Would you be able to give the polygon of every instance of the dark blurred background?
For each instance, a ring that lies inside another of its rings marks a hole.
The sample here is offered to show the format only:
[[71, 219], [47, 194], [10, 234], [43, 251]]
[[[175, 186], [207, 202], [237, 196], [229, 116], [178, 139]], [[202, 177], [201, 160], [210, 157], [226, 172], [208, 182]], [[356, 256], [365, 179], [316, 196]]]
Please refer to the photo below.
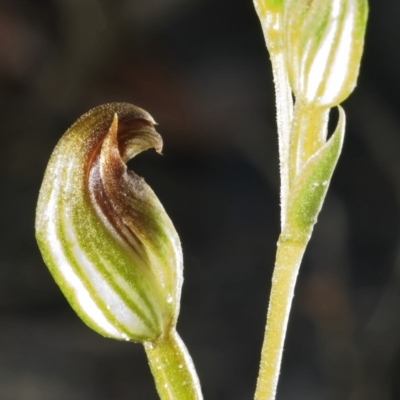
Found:
[[[165, 142], [164, 157], [149, 151], [131, 162], [130, 167], [147, 179], [165, 206], [181, 236], [185, 259], [185, 281], [178, 329], [194, 359], [206, 399], [251, 400], [254, 391], [279, 225], [277, 138], [271, 69], [260, 26], [250, 0], [0, 0], [0, 182], [0, 400], [157, 400], [142, 346], [104, 339], [87, 328], [72, 312], [44, 265], [34, 239], [34, 212], [40, 184], [49, 155], [61, 135], [80, 115], [98, 104], [115, 101], [129, 101], [149, 111], [156, 119]], [[400, 2], [396, 0], [372, 0], [364, 57], [357, 89], [344, 104], [348, 119], [344, 149], [325, 204], [301, 269], [292, 311], [277, 400], [400, 400], [400, 99]]]

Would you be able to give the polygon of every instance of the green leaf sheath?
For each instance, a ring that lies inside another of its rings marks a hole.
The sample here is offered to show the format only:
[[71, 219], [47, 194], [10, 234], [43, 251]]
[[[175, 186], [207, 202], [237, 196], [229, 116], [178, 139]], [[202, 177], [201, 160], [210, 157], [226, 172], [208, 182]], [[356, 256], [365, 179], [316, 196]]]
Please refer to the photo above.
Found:
[[339, 105], [339, 119], [337, 128], [330, 138], [319, 150], [314, 153], [302, 167], [292, 184], [288, 202], [287, 217], [287, 226], [283, 233], [310, 235], [316, 221], [324, 200], [335, 168], [342, 149], [345, 129], [345, 114], [343, 109]]

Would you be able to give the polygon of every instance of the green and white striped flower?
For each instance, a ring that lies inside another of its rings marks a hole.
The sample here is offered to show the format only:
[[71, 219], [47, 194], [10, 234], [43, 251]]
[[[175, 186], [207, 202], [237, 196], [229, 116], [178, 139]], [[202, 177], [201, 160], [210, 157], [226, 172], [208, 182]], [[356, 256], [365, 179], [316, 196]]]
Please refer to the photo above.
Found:
[[154, 128], [154, 120], [146, 111], [128, 104], [115, 103], [98, 107], [83, 115], [62, 137], [51, 156], [40, 192], [36, 216], [36, 237], [45, 262], [57, 283], [73, 308], [86, 324], [102, 335], [121, 340], [144, 341], [155, 340], [174, 327], [178, 316], [182, 281], [182, 253], [179, 238], [171, 221], [154, 193], [141, 177], [128, 170], [125, 163], [137, 154], [149, 148], [154, 148], [161, 153], [162, 139]]
[[368, 8], [367, 0], [285, 0], [283, 15], [283, 40], [285, 44], [285, 50], [286, 64], [293, 92], [298, 100], [324, 107], [332, 107], [339, 104], [348, 97], [355, 87], [359, 71], [360, 61], [362, 55]]

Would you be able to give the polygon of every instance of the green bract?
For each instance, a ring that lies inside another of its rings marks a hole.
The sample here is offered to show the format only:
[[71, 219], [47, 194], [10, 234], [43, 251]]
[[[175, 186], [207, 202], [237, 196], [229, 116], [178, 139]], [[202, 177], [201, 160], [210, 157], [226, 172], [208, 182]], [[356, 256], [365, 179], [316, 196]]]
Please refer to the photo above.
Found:
[[40, 192], [36, 216], [36, 237], [44, 259], [54, 278], [73, 308], [86, 324], [102, 335], [122, 340], [143, 341], [156, 339], [175, 326], [178, 314], [182, 279], [182, 253], [179, 239], [172, 223], [155, 194], [142, 178], [127, 169], [125, 163], [140, 152], [153, 147], [160, 153], [162, 146], [162, 139], [154, 128], [154, 121], [148, 113], [132, 105], [115, 103], [95, 108], [80, 118], [62, 137], [51, 156]]
[[335, 168], [342, 149], [345, 127], [345, 113], [339, 105], [339, 121], [336, 130], [328, 141], [317, 151], [309, 158], [298, 173], [292, 185], [288, 202], [287, 217], [288, 225], [285, 229], [293, 235], [299, 236], [301, 240], [307, 240], [316, 221], [324, 200]]

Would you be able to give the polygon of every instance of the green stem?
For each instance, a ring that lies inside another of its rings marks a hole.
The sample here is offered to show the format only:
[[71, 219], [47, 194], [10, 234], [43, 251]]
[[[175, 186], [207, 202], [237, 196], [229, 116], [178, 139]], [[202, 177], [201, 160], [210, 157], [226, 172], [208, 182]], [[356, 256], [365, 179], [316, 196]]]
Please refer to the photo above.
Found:
[[[280, 28], [283, 24], [282, 15], [278, 7], [275, 12], [267, 12], [268, 16], [265, 14], [265, 10], [260, 9], [260, 18], [266, 43], [270, 56], [272, 67], [274, 81], [276, 100], [278, 136], [279, 146], [280, 171], [281, 189], [280, 195], [281, 205], [281, 225], [283, 229], [285, 224], [286, 210], [289, 192], [289, 166], [287, 162], [289, 158], [290, 133], [293, 110], [292, 92], [290, 87], [288, 73], [286, 67], [283, 45], [282, 33]], [[262, 8], [263, 2], [256, 2]]]
[[308, 242], [308, 235], [304, 236], [304, 240], [293, 239], [293, 235], [281, 234], [278, 243], [276, 261], [272, 281], [272, 285], [265, 333], [261, 357], [260, 367], [255, 396], [255, 400], [274, 400], [276, 392], [285, 338], [295, 285], [301, 261]]
[[145, 350], [148, 358], [151, 371], [155, 380], [156, 387], [161, 400], [203, 400], [199, 381], [191, 358], [185, 345], [175, 330], [173, 330], [155, 342], [144, 342]]
[[280, 194], [281, 204], [281, 227], [283, 228], [286, 222], [285, 220], [289, 191], [289, 164], [285, 161], [289, 159], [290, 143], [290, 126], [292, 118], [293, 101], [286, 69], [283, 52], [274, 53], [270, 52], [274, 79], [277, 115], [278, 139], [279, 149], [280, 171], [281, 190]]

